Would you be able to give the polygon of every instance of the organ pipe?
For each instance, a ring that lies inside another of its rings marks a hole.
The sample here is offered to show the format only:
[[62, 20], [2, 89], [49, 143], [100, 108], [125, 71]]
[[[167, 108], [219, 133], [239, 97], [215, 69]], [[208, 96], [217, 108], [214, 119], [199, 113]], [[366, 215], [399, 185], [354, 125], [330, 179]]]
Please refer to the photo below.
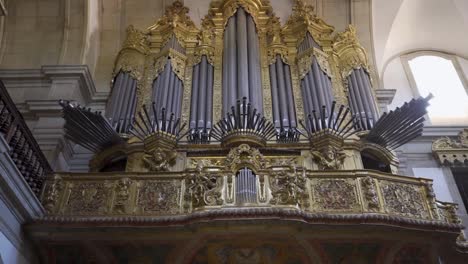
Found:
[[194, 141], [207, 141], [212, 125], [212, 109], [213, 85], [214, 71], [213, 67], [208, 61], [207, 56], [202, 56], [200, 63], [196, 64], [193, 69], [192, 84], [192, 92], [191, 105], [190, 122], [189, 127], [191, 131], [190, 133], [189, 140]]
[[370, 82], [370, 78], [368, 74], [362, 67], [358, 69], [354, 69], [351, 73], [347, 78], [348, 86], [348, 98], [353, 114], [357, 116], [358, 120], [356, 124], [357, 128], [365, 130], [371, 130], [378, 118], [378, 113], [376, 104], [373, 96]]
[[237, 100], [245, 97], [259, 113], [263, 113], [261, 78], [261, 72], [259, 50], [259, 41], [255, 23], [253, 19], [243, 8], [239, 8], [234, 16], [229, 18], [224, 34], [223, 75], [223, 116], [229, 111], [232, 106], [235, 106]]
[[294, 109], [294, 101], [292, 93], [291, 73], [289, 65], [285, 64], [282, 60], [280, 55], [277, 55], [275, 63], [271, 64], [269, 67], [272, 98], [273, 116], [275, 127], [283, 129], [284, 128], [296, 128], [297, 126], [296, 117]]
[[111, 124], [118, 133], [127, 133], [130, 125], [135, 114], [136, 108], [136, 103], [137, 99], [136, 97], [137, 81], [131, 77], [129, 73], [125, 72], [120, 72], [115, 78], [110, 98], [108, 104], [106, 113], [106, 117], [109, 119]]

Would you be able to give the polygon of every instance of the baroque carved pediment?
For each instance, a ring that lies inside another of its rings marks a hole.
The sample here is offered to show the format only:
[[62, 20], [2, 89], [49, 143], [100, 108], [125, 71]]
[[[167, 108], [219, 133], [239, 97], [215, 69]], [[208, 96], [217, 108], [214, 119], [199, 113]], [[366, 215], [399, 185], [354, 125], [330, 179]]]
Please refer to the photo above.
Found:
[[432, 150], [434, 155], [439, 162], [443, 165], [468, 166], [468, 128], [467, 128], [460, 132], [457, 139], [454, 139], [447, 137], [440, 138], [434, 141], [432, 145]]

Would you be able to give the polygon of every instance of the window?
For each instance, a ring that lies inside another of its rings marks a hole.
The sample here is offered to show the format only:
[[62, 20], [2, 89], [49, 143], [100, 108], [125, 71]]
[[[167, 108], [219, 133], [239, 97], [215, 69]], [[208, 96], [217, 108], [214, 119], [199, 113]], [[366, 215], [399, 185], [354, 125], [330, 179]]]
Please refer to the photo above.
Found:
[[421, 55], [408, 60], [409, 67], [416, 87], [419, 95], [424, 97], [431, 93], [435, 96], [431, 101], [428, 110], [428, 115], [432, 124], [444, 124], [467, 123], [468, 119], [468, 94], [460, 75], [454, 65], [452, 59], [438, 56], [428, 55]]

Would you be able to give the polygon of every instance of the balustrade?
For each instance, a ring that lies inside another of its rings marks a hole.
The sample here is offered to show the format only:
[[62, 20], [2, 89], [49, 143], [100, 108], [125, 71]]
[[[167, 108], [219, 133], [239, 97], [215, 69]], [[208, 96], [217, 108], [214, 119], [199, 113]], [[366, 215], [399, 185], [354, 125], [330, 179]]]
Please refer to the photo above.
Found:
[[48, 162], [34, 138], [21, 115], [10, 97], [3, 83], [0, 80], [0, 132], [10, 147], [9, 154], [24, 178], [33, 191], [38, 196], [40, 194], [46, 174], [51, 172], [52, 170]]

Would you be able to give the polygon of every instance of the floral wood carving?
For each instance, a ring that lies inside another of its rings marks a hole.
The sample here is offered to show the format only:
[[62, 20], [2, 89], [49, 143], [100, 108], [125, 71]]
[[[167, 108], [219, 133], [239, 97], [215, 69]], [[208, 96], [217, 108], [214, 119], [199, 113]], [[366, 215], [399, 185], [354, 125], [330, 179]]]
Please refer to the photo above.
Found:
[[356, 188], [353, 180], [339, 179], [319, 179], [313, 186], [313, 194], [316, 204], [320, 209], [329, 210], [352, 210], [357, 208], [358, 206]]
[[300, 174], [295, 173], [282, 170], [282, 171], [274, 173], [270, 178], [270, 182], [271, 194], [273, 198], [270, 201], [271, 204], [280, 205], [291, 205], [295, 206], [298, 205], [302, 208], [308, 208], [310, 204], [309, 201], [309, 197], [306, 186], [307, 180], [305, 176]]
[[229, 153], [224, 162], [227, 167], [233, 172], [235, 172], [244, 166], [252, 166], [254, 170], [259, 170], [265, 167], [266, 163], [264, 156], [260, 153], [258, 149], [252, 148], [246, 144], [242, 144], [237, 147], [232, 149]]
[[418, 191], [419, 186], [413, 186], [404, 184], [387, 182], [388, 181], [382, 181], [380, 185], [385, 204], [385, 208], [387, 212], [392, 213], [398, 214], [409, 217], [424, 218], [428, 218], [428, 213], [424, 205], [424, 201], [419, 190]]
[[71, 187], [70, 195], [68, 199], [68, 209], [71, 213], [84, 214], [99, 214], [107, 212], [107, 204], [109, 196], [109, 190], [104, 183], [90, 182], [86, 183], [78, 183]]
[[215, 206], [223, 204], [223, 200], [221, 197], [221, 191], [223, 183], [223, 178], [217, 175], [209, 174], [205, 174], [200, 170], [199, 172], [189, 175], [186, 179], [186, 192], [185, 199], [190, 202], [193, 208], [197, 208], [207, 206]]
[[162, 214], [177, 214], [179, 211], [180, 183], [181, 182], [170, 181], [147, 181], [143, 183], [139, 190], [138, 195], [138, 205], [143, 213]]

